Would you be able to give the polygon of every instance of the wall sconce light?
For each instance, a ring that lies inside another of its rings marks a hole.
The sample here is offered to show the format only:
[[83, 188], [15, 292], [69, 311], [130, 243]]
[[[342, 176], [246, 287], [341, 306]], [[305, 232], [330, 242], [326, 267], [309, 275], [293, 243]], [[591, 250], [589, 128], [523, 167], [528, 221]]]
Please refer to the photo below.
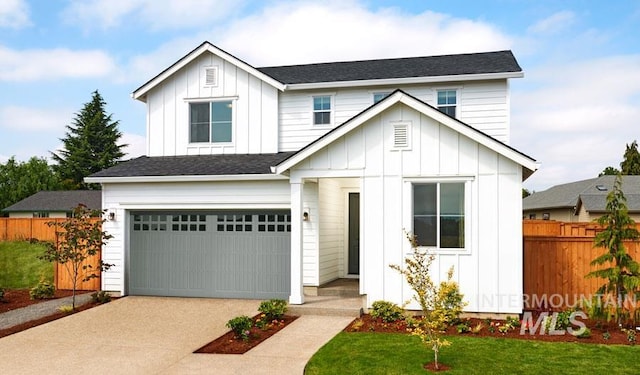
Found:
[[310, 219], [310, 212], [309, 208], [304, 208], [303, 211], [303, 221], [309, 221]]
[[108, 216], [108, 220], [111, 221], [115, 221], [116, 217], [116, 212], [114, 211], [109, 211]]

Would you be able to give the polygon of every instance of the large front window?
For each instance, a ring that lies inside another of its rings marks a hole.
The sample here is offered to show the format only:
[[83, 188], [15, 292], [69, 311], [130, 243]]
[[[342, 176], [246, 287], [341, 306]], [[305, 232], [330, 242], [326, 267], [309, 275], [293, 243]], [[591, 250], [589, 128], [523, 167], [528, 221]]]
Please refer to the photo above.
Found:
[[190, 103], [190, 143], [207, 143], [232, 142], [232, 114], [233, 104], [229, 99], [224, 101], [218, 101]]
[[465, 248], [465, 183], [418, 183], [413, 185], [413, 228], [419, 246], [442, 248]]

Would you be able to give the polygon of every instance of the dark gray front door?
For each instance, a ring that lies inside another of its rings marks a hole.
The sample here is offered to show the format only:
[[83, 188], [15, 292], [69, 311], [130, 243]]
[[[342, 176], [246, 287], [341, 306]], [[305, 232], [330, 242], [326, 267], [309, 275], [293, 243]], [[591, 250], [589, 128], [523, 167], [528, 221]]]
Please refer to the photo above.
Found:
[[349, 240], [348, 255], [348, 275], [359, 275], [359, 235], [360, 219], [359, 215], [360, 195], [359, 193], [349, 193], [349, 199], [348, 197], [349, 205], [348, 236]]
[[128, 293], [132, 295], [143, 295], [199, 297], [247, 298], [263, 299], [272, 298], [287, 298], [290, 291], [290, 213], [286, 211], [224, 211], [205, 212], [189, 211], [174, 212], [131, 212], [131, 219], [128, 264]]

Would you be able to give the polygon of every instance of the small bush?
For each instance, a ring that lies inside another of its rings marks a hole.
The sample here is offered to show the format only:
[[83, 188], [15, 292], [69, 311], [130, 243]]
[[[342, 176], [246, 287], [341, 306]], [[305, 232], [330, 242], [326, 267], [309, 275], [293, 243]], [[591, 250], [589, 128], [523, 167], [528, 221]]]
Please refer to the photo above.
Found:
[[271, 299], [266, 301], [262, 301], [258, 309], [261, 313], [265, 314], [265, 318], [269, 321], [276, 319], [280, 319], [286, 313], [287, 309], [287, 301], [280, 299]]
[[609, 340], [611, 338], [611, 334], [608, 332], [604, 332], [602, 335], [604, 340]]
[[465, 322], [457, 325], [456, 329], [459, 334], [470, 332], [471, 329], [467, 322]]
[[108, 293], [104, 291], [97, 291], [91, 294], [91, 298], [92, 302], [96, 303], [101, 304], [107, 303], [111, 301], [111, 295]]
[[66, 314], [73, 312], [73, 306], [69, 305], [63, 305], [59, 307], [58, 310], [64, 313], [68, 313]]
[[375, 318], [380, 318], [384, 322], [388, 323], [397, 321], [403, 319], [404, 311], [403, 309], [394, 303], [386, 301], [381, 300], [372, 302], [372, 308], [370, 312], [370, 315]]
[[588, 327], [584, 327], [584, 330], [578, 335], [576, 336], [579, 338], [587, 338], [591, 337], [591, 331]]
[[235, 334], [237, 338], [240, 338], [245, 341], [249, 339], [250, 330], [253, 326], [253, 322], [251, 318], [245, 315], [244, 315], [233, 318], [226, 323], [226, 326], [232, 330]]
[[5, 290], [2, 288], [0, 288], [0, 301], [3, 301], [4, 299]]
[[482, 330], [484, 327], [483, 323], [481, 322], [479, 322], [479, 323], [472, 328], [471, 327], [471, 332], [474, 334], [479, 334]]
[[635, 345], [636, 341], [636, 334], [635, 330], [622, 328], [621, 331], [626, 334], [628, 342], [632, 345]]
[[31, 299], [46, 299], [53, 298], [55, 293], [55, 286], [45, 280], [41, 280], [35, 287], [31, 289], [29, 293]]

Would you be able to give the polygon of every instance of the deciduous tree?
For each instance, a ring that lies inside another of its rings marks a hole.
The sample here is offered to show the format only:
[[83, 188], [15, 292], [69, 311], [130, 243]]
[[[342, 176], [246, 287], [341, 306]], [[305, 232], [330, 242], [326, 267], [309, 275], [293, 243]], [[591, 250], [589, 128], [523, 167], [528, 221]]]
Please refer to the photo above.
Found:
[[112, 236], [102, 230], [102, 225], [106, 221], [102, 216], [102, 211], [96, 210], [89, 210], [85, 205], [80, 205], [73, 210], [73, 217], [63, 221], [53, 221], [46, 223], [50, 226], [55, 227], [57, 240], [49, 245], [41, 259], [62, 264], [72, 281], [73, 296], [72, 301], [72, 309], [75, 310], [75, 300], [78, 281], [87, 281], [99, 277], [101, 272], [108, 270], [113, 265], [104, 263], [101, 259], [94, 263], [90, 259], [100, 252], [101, 248]]
[[0, 208], [5, 208], [41, 190], [57, 190], [60, 185], [59, 179], [45, 159], [33, 157], [26, 162], [17, 162], [13, 156], [5, 163], [0, 165]]

